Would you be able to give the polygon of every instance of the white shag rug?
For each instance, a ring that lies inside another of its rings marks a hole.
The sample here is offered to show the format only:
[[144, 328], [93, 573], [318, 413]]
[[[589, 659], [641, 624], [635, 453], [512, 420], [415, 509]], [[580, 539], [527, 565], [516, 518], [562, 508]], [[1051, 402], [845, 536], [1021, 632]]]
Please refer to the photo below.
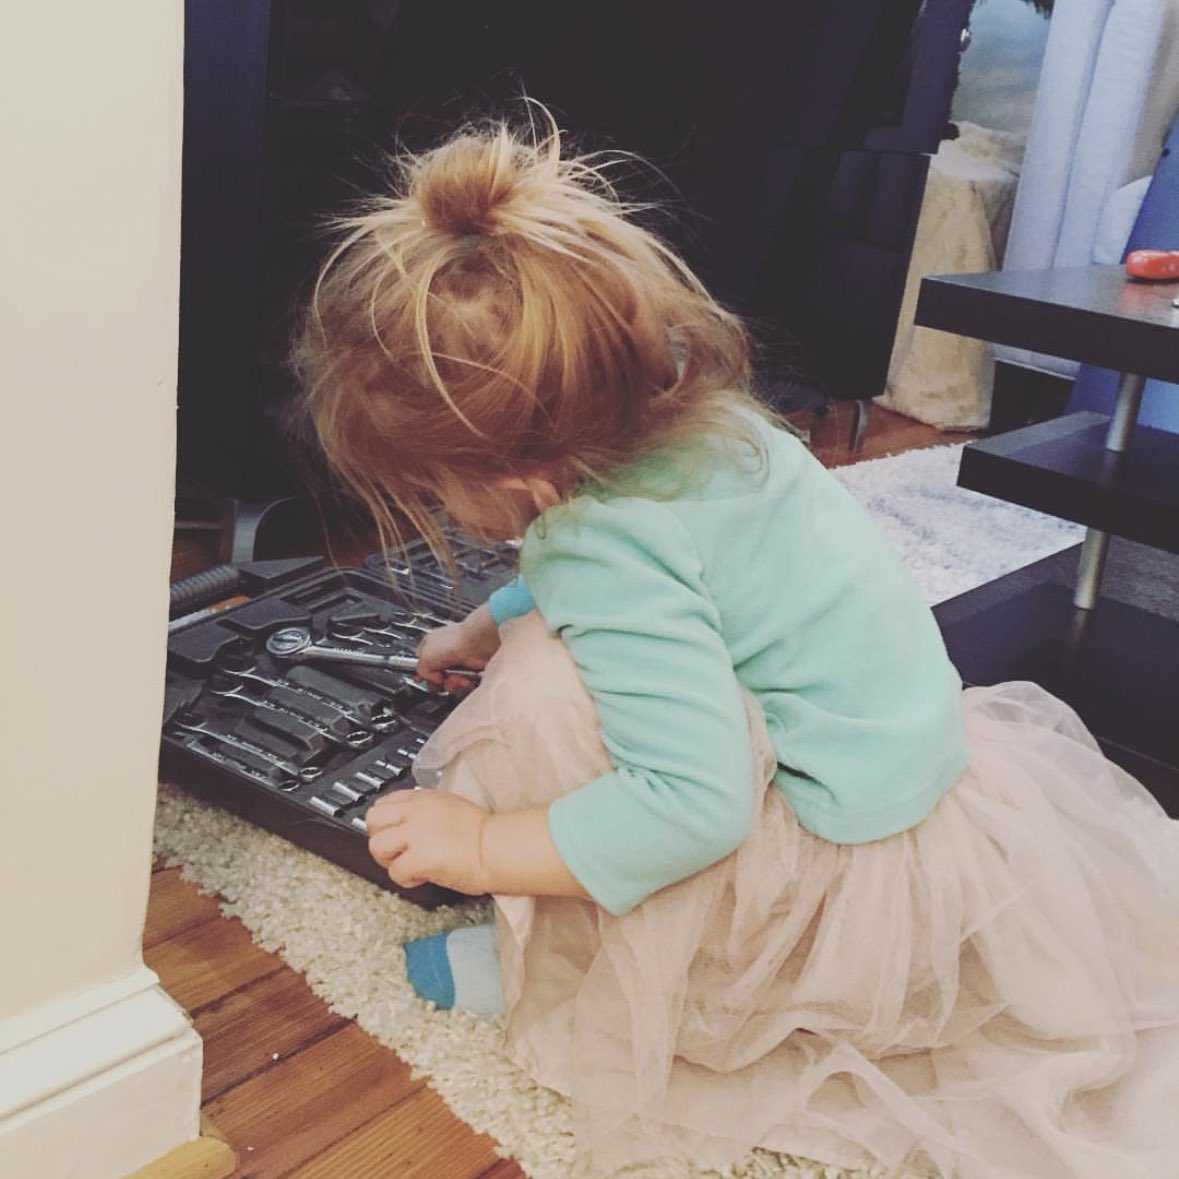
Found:
[[[156, 824], [156, 853], [204, 891], [220, 895], [224, 914], [241, 919], [256, 943], [304, 974], [310, 987], [336, 1012], [355, 1021], [424, 1076], [463, 1121], [488, 1135], [534, 1179], [569, 1179], [580, 1174], [573, 1150], [567, 1102], [534, 1084], [498, 1052], [498, 1025], [461, 1012], [441, 1012], [415, 997], [405, 977], [403, 942], [488, 916], [487, 901], [429, 913], [289, 843], [165, 785], [160, 790]], [[836, 470], [835, 474], [872, 514], [901, 553], [931, 605], [1079, 541], [1081, 528], [955, 487], [960, 446], [917, 451]], [[679, 1162], [627, 1172], [645, 1179], [770, 1179], [884, 1179], [883, 1169], [851, 1171], [803, 1159], [755, 1151], [741, 1166], [723, 1172], [698, 1170]]]

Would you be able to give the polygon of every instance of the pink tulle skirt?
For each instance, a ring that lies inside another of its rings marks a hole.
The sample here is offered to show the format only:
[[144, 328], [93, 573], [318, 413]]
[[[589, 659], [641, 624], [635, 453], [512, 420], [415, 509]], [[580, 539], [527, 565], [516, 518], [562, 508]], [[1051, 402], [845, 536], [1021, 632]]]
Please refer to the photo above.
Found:
[[[803, 830], [771, 779], [774, 761], [760, 713], [748, 700], [760, 808], [747, 840], [725, 860], [652, 896], [621, 918], [582, 900], [496, 897], [506, 1013], [506, 1052], [538, 1081], [571, 1098], [579, 1145], [601, 1174], [654, 1158], [690, 1158], [697, 1166], [722, 1166], [758, 1146], [848, 1167], [881, 1166], [963, 1179], [1158, 1179], [1179, 1175], [1179, 828], [1140, 785], [1106, 759], [1072, 711], [1033, 684], [1013, 683], [964, 694], [972, 764], [924, 822], [905, 833], [858, 846], [834, 845]], [[565, 648], [533, 614], [511, 623], [479, 690], [460, 706], [423, 751], [421, 765], [443, 768], [442, 785], [497, 811], [543, 803], [608, 769], [593, 708]]]

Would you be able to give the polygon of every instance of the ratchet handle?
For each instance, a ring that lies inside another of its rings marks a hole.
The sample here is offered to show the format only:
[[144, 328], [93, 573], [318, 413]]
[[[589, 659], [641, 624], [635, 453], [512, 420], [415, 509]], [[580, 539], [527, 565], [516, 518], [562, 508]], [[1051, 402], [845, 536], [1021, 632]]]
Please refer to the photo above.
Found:
[[1155, 281], [1172, 281], [1179, 280], [1179, 250], [1163, 250], [1144, 249], [1132, 251], [1126, 258], [1125, 269], [1128, 276], [1136, 278]]
[[[304, 661], [335, 662], [380, 667], [409, 674], [415, 673], [419, 662], [415, 656], [408, 656], [330, 648], [319, 648], [312, 646], [289, 657]], [[462, 668], [446, 668], [444, 675], [462, 676], [477, 681], [482, 674], [478, 671]]]
[[302, 659], [338, 662], [383, 667], [393, 670], [412, 673], [416, 670], [418, 660], [414, 656], [390, 654], [382, 654], [374, 652], [321, 648], [311, 646], [297, 656]]
[[[334, 662], [384, 668], [408, 674], [417, 673], [418, 656], [355, 650], [318, 644], [313, 641], [310, 631], [303, 627], [286, 627], [272, 633], [265, 643], [266, 651], [276, 658], [284, 660]], [[480, 672], [470, 669], [448, 669], [444, 674], [457, 675], [476, 680], [480, 679]]]

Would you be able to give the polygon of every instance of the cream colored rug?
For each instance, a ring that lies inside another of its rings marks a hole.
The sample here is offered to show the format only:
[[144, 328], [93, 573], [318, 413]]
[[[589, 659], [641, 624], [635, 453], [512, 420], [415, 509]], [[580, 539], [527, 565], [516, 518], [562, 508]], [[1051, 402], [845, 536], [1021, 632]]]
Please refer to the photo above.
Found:
[[[498, 1052], [498, 1027], [462, 1012], [438, 1012], [416, 997], [406, 981], [401, 945], [406, 941], [487, 916], [485, 902], [428, 913], [262, 830], [163, 785], [157, 811], [156, 852], [169, 863], [181, 865], [185, 878], [223, 899], [223, 912], [241, 919], [257, 944], [305, 975], [310, 988], [339, 1013], [354, 1020], [423, 1075], [462, 1120], [491, 1136], [533, 1179], [571, 1179], [578, 1175], [565, 1100], [536, 1086]], [[931, 604], [1079, 541], [1080, 528], [955, 488], [959, 447], [943, 447], [855, 465], [835, 473], [874, 515], [907, 562]], [[848, 1171], [808, 1160], [755, 1151], [741, 1167], [724, 1172], [702, 1171], [678, 1163], [627, 1173], [654, 1179], [694, 1179], [722, 1175], [737, 1179], [884, 1179], [885, 1170]]]

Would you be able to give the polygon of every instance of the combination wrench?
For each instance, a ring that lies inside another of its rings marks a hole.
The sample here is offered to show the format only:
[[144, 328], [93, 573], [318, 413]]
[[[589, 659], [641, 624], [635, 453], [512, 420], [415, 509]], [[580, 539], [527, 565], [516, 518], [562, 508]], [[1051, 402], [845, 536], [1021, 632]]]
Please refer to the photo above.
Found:
[[247, 740], [224, 733], [214, 728], [209, 727], [199, 720], [194, 722], [178, 719], [173, 721], [173, 728], [185, 732], [210, 739], [219, 744], [246, 753], [267, 763], [295, 780], [294, 784], [316, 780], [322, 772], [319, 768], [308, 766], [301, 767], [263, 747]]
[[384, 617], [371, 621], [343, 618], [329, 619], [327, 623], [328, 637], [372, 645], [373, 641], [365, 636], [371, 635], [395, 639], [406, 639], [411, 635], [425, 636], [441, 626], [448, 625], [447, 621], [437, 616], [421, 612], [395, 611], [391, 617]]
[[388, 704], [379, 704], [374, 706], [369, 717], [365, 718], [324, 692], [264, 675], [258, 671], [222, 666], [220, 674], [243, 681], [256, 683], [271, 689], [281, 689], [333, 710], [345, 721], [353, 725], [366, 725], [379, 733], [395, 727], [400, 723], [397, 712]]
[[343, 733], [337, 733], [314, 719], [293, 709], [287, 708], [250, 694], [242, 684], [227, 686], [214, 686], [211, 681], [208, 690], [211, 694], [222, 698], [238, 700], [260, 710], [276, 713], [298, 721], [331, 742], [359, 749], [371, 744], [375, 738], [373, 733], [361, 728], [356, 728]]

